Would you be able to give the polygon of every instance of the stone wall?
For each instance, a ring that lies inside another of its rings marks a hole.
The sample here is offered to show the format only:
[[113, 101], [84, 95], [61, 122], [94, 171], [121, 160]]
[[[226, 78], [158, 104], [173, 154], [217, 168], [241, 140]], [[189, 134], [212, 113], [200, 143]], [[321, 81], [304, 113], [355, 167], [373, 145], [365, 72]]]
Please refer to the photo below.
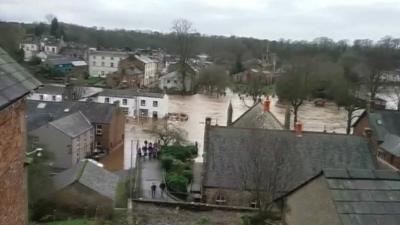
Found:
[[0, 224], [15, 225], [21, 225], [26, 224], [27, 207], [24, 165], [24, 156], [26, 141], [25, 103], [23, 100], [17, 102], [0, 111], [0, 192], [1, 199], [0, 202]]
[[216, 204], [216, 201], [219, 194], [223, 195], [225, 199], [225, 201], [224, 205], [235, 206], [249, 207], [251, 206], [251, 202], [254, 200], [253, 196], [254, 196], [251, 192], [247, 191], [236, 190], [230, 189], [208, 188], [205, 188], [203, 193], [205, 197], [205, 202], [211, 204]]

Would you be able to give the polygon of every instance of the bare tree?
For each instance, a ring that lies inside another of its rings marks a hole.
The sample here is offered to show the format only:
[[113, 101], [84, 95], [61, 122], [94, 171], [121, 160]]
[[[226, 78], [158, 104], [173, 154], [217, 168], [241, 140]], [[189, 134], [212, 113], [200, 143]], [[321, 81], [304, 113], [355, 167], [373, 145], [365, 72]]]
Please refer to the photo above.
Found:
[[160, 141], [162, 146], [166, 146], [172, 144], [183, 144], [186, 142], [187, 138], [187, 132], [184, 130], [171, 123], [170, 122], [169, 124], [167, 120], [161, 120], [163, 121], [158, 121], [153, 123], [151, 129], [149, 130], [144, 130], [149, 133], [155, 138], [159, 141]]
[[[279, 142], [272, 142], [276, 144], [269, 145], [267, 148], [264, 146], [254, 146], [250, 152], [246, 152], [247, 161], [241, 165], [239, 175], [243, 182], [242, 186], [244, 190], [250, 190], [257, 207], [261, 211], [271, 211], [274, 201], [274, 200], [278, 198], [280, 194], [284, 193], [288, 188], [288, 178], [289, 174], [286, 170], [287, 166], [287, 160], [285, 159], [285, 155], [278, 151], [277, 151]], [[256, 140], [254, 143], [263, 143]]]
[[280, 101], [288, 102], [291, 106], [293, 111], [294, 117], [294, 123], [296, 123], [298, 119], [298, 112], [299, 108], [304, 102], [310, 94], [310, 81], [312, 77], [313, 66], [311, 59], [305, 57], [302, 59], [294, 59], [287, 71], [278, 81], [276, 87], [276, 91]]
[[[189, 21], [185, 19], [178, 19], [173, 22], [172, 31], [175, 37], [176, 43], [177, 53], [179, 57], [178, 68], [179, 73], [180, 71], [183, 88], [183, 92], [185, 92], [190, 88], [186, 86], [186, 79], [192, 80], [191, 73], [189, 73], [189, 61], [191, 56], [193, 52], [193, 32], [194, 34], [193, 24]], [[194, 82], [189, 82], [192, 83]]]

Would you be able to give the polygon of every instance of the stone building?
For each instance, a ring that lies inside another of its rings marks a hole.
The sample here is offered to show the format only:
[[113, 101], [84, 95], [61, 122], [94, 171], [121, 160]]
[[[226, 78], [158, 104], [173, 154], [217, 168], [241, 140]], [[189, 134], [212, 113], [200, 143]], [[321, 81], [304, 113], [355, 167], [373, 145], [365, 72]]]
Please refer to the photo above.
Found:
[[88, 59], [89, 75], [92, 77], [101, 77], [105, 78], [107, 75], [115, 72], [118, 71], [118, 65], [120, 61], [128, 57], [128, 53], [127, 52], [119, 51], [103, 51], [97, 50], [94, 48], [90, 48], [88, 51]]
[[84, 115], [82, 112], [79, 111], [50, 122], [36, 129], [30, 131], [29, 134], [35, 144], [39, 144], [45, 147], [51, 154], [51, 166], [56, 170], [64, 170], [69, 168], [76, 164], [81, 160], [90, 157], [94, 149], [94, 129], [89, 120]]
[[383, 170], [366, 170], [326, 169], [321, 173], [312, 178], [288, 194], [283, 199], [283, 224], [290, 225], [302, 225], [306, 224], [321, 225], [399, 225], [400, 217], [400, 209], [399, 205], [400, 199], [400, 175], [398, 172]]
[[[113, 157], [113, 155], [121, 155], [122, 158], [118, 159], [123, 165], [123, 154], [118, 154], [118, 152], [123, 152], [124, 146], [125, 120], [125, 115], [117, 105], [109, 104], [104, 104], [92, 102], [78, 102], [74, 101], [56, 102], [27, 101], [27, 111], [28, 131], [36, 129], [51, 121], [79, 111], [83, 113], [87, 117], [94, 128], [94, 145], [95, 151], [92, 156], [100, 160], [107, 160], [108, 157]], [[105, 162], [104, 164], [105, 168], [112, 170], [123, 169], [111, 167]]]
[[369, 139], [374, 149], [374, 152], [379, 162], [390, 166], [398, 170], [400, 169], [400, 145], [399, 147], [400, 139], [400, 111], [388, 110], [375, 110], [371, 112], [365, 111], [360, 117], [353, 125], [354, 130], [353, 131], [354, 135], [361, 136]]
[[345, 135], [302, 131], [301, 126], [297, 126], [295, 131], [287, 130], [212, 126], [209, 117], [206, 121], [204, 140], [204, 168], [202, 193], [204, 202], [241, 206], [253, 206], [258, 199], [256, 194], [268, 192], [271, 199], [276, 199], [280, 196], [294, 189], [320, 172], [325, 168], [340, 168], [375, 169], [375, 164], [367, 142], [365, 138]]
[[118, 65], [118, 71], [114, 72], [114, 73], [107, 77], [107, 84], [108, 84], [113, 87], [124, 88], [140, 88], [144, 87], [144, 70], [140, 69], [137, 64], [137, 61], [134, 55], [130, 55], [129, 57], [120, 61]]
[[2, 199], [0, 201], [0, 224], [15, 225], [20, 225], [27, 224], [27, 192], [24, 168], [24, 164], [26, 144], [25, 98], [33, 89], [37, 88], [41, 84], [37, 80], [22, 67], [13, 60], [4, 50], [0, 48], [0, 133], [1, 137], [0, 142], [0, 195]]

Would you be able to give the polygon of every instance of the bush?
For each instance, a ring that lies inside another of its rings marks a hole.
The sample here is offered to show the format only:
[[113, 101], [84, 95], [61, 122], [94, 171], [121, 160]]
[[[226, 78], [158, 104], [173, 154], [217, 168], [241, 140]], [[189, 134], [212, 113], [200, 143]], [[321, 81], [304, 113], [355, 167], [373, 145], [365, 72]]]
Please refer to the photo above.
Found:
[[173, 163], [171, 170], [176, 173], [181, 174], [187, 167], [187, 165], [183, 162], [179, 160], [174, 160]]
[[192, 170], [184, 170], [182, 173], [183, 176], [187, 178], [189, 183], [193, 180], [193, 174]]
[[162, 169], [163, 167], [166, 171], [170, 171], [172, 167], [174, 162], [174, 158], [170, 156], [166, 155], [167, 156], [163, 156], [161, 157], [161, 161]]
[[166, 181], [168, 188], [171, 189], [172, 192], [177, 192], [186, 193], [187, 191], [187, 186], [189, 182], [187, 178], [183, 176], [175, 174], [167, 174]]
[[191, 158], [197, 154], [197, 150], [195, 146], [186, 146], [174, 145], [172, 146], [164, 146], [162, 150], [162, 154], [165, 155], [167, 155], [179, 160], [184, 161]]

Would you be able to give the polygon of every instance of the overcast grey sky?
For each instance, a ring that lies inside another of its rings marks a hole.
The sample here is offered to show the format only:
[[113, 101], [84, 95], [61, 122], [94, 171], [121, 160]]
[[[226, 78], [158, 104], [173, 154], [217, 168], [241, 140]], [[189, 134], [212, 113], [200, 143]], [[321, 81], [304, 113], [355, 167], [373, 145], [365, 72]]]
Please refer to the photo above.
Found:
[[0, 20], [7, 21], [32, 22], [45, 21], [45, 15], [50, 13], [55, 15], [64, 22], [96, 27], [154, 30], [165, 32], [169, 32], [173, 20], [177, 18], [185, 18], [192, 21], [197, 31], [206, 34], [231, 35], [253, 37], [265, 39], [302, 39], [311, 40], [316, 37], [327, 36], [336, 40], [345, 39], [369, 38], [377, 40], [385, 35], [400, 37], [400, 0], [140, 0], [4, 0], [0, 0]]

